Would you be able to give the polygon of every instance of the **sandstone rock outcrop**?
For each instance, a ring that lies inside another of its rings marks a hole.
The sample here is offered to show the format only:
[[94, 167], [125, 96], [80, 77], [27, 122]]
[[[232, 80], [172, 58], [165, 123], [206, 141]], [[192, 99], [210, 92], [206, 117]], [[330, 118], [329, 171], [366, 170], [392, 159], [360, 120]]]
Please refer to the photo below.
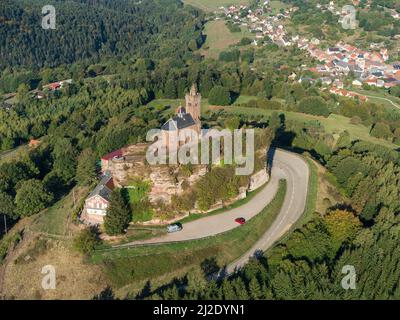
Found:
[[207, 173], [207, 165], [192, 165], [192, 173], [188, 178], [181, 174], [179, 165], [149, 165], [146, 160], [146, 150], [149, 144], [137, 144], [125, 148], [123, 156], [111, 160], [109, 164], [109, 169], [114, 179], [115, 185], [121, 187], [129, 186], [130, 182], [137, 178], [150, 181], [151, 185], [151, 189], [149, 193], [149, 199], [151, 203], [155, 204], [161, 201], [166, 204], [170, 203], [173, 195], [181, 195], [186, 189], [192, 187], [203, 176]]

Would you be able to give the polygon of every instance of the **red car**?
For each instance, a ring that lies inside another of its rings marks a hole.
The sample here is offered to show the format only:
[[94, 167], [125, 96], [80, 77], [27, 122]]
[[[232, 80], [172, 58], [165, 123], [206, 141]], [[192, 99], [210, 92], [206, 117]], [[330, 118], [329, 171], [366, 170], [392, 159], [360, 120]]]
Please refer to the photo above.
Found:
[[246, 220], [245, 218], [241, 217], [240, 218], [236, 218], [235, 221], [236, 222], [241, 225], [245, 224]]

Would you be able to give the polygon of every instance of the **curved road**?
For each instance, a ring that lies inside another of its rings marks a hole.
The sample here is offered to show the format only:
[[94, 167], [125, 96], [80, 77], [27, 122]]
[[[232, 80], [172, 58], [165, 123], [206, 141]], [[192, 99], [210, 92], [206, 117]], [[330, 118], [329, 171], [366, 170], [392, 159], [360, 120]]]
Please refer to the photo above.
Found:
[[237, 260], [228, 265], [223, 273], [229, 274], [242, 267], [246, 264], [250, 257], [259, 251], [265, 251], [273, 246], [272, 245], [282, 237], [303, 214], [305, 209], [308, 191], [309, 177], [310, 174], [308, 164], [299, 156], [285, 151], [277, 150], [273, 163], [272, 180], [280, 178], [286, 179], [287, 185], [287, 192], [285, 196], [284, 202], [278, 216], [270, 227], [256, 243], [253, 247]]
[[278, 216], [271, 226], [267, 231], [250, 250], [239, 259], [227, 267], [226, 272], [230, 273], [236, 269], [242, 267], [253, 254], [259, 250], [264, 251], [271, 247], [275, 242], [281, 238], [300, 217], [303, 213], [305, 208], [308, 190], [309, 170], [308, 164], [300, 157], [295, 154], [277, 149], [273, 157], [273, 162], [271, 176], [269, 183], [261, 190], [247, 203], [237, 208], [232, 209], [219, 214], [206, 217], [185, 224], [182, 231], [145, 240], [114, 246], [114, 248], [131, 247], [136, 245], [153, 244], [191, 240], [212, 236], [228, 231], [239, 226], [234, 220], [239, 217], [243, 217], [249, 220], [263, 210], [274, 198], [278, 190], [279, 184], [279, 180], [286, 179], [287, 183], [287, 191], [283, 205]]

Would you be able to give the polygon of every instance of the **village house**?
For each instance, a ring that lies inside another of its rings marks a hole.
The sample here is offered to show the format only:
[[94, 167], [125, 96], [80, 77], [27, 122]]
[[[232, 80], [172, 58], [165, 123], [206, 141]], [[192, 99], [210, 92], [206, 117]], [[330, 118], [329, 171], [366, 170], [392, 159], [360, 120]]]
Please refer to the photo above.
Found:
[[86, 223], [93, 225], [102, 224], [106, 215], [109, 204], [111, 194], [114, 187], [112, 176], [107, 172], [106, 172], [99, 183], [91, 193], [90, 193], [85, 202], [84, 209], [81, 216], [81, 220]]
[[32, 139], [31, 139], [28, 144], [29, 148], [33, 148], [32, 149], [37, 147], [39, 146], [41, 142], [40, 140]]
[[361, 101], [368, 101], [368, 99], [366, 96], [353, 92], [343, 89], [338, 88], [334, 86], [332, 86], [329, 91], [332, 94], [344, 97], [351, 98], [356, 98], [360, 100]]
[[65, 84], [70, 84], [72, 83], [72, 79], [66, 79], [68, 80], [64, 80], [48, 84], [43, 86], [43, 89], [46, 89], [51, 91], [55, 91], [61, 89], [62, 89]]

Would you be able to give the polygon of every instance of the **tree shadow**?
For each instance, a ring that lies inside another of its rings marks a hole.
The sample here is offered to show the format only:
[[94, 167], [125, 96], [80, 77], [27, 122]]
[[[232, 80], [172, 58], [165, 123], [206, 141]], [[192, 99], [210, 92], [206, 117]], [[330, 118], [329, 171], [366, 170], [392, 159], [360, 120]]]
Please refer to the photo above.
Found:
[[269, 175], [271, 175], [273, 164], [274, 159], [276, 151], [276, 148], [274, 147], [270, 147], [267, 153], [266, 165], [267, 163], [267, 168]]
[[[161, 296], [164, 291], [171, 288], [175, 287], [178, 289], [179, 293], [182, 297], [183, 293], [185, 293], [185, 289], [187, 286], [187, 278], [186, 276], [182, 278], [175, 278], [168, 283], [159, 287], [150, 293], [147, 297], [148, 297], [155, 294]], [[145, 288], [147, 284], [147, 282], [145, 286], [142, 290], [142, 293]]]
[[111, 287], [109, 286], [107, 286], [104, 290], [97, 295], [93, 297], [93, 300], [116, 300], [115, 295]]
[[350, 212], [354, 214], [358, 214], [357, 213], [351, 205], [344, 203], [340, 203], [333, 205], [328, 208], [327, 211], [342, 210]]
[[216, 257], [212, 257], [210, 258], [206, 258], [200, 265], [201, 268], [204, 274], [207, 278], [213, 275], [214, 274], [219, 272], [220, 268], [217, 262]]
[[151, 284], [150, 280], [148, 280], [140, 292], [135, 296], [135, 300], [142, 300], [148, 297], [152, 294], [151, 288]]

